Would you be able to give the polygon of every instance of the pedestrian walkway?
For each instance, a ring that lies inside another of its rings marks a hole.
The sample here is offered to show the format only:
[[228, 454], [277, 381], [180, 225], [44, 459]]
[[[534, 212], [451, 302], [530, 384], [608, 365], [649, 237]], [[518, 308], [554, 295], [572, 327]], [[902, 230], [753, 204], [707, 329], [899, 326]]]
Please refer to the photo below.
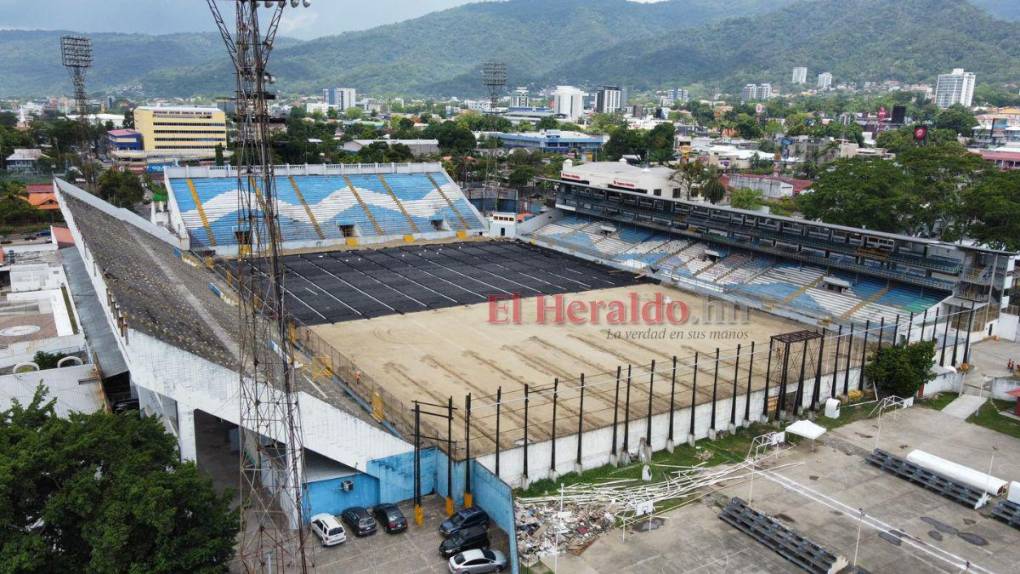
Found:
[[964, 420], [973, 414], [986, 402], [987, 398], [977, 395], [961, 395], [942, 409], [942, 413]]

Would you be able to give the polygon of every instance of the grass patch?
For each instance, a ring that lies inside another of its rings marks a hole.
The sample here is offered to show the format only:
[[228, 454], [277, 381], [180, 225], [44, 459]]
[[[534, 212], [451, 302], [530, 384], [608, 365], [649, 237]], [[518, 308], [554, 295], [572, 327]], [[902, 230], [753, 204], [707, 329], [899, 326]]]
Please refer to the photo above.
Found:
[[[704, 439], [698, 441], [694, 447], [684, 443], [678, 444], [672, 453], [662, 450], [653, 454], [651, 472], [653, 482], [660, 482], [676, 469], [665, 466], [692, 466], [703, 463], [708, 467], [745, 460], [752, 442], [755, 437], [781, 428], [773, 423], [768, 424], [756, 423], [748, 427], [739, 428], [734, 434], [726, 433], [713, 441]], [[560, 483], [565, 486], [582, 483], [597, 483], [623, 479], [640, 479], [643, 466], [640, 462], [633, 462], [626, 466], [615, 467], [609, 464], [577, 474], [573, 472], [561, 475], [557, 480], [544, 479], [533, 482], [528, 488], [514, 490], [514, 496], [523, 498], [552, 495], [558, 492]], [[829, 419], [820, 415], [813, 422], [830, 430], [863, 419], [870, 418], [875, 403], [858, 403], [859, 406], [850, 405], [842, 407], [839, 419]], [[798, 437], [787, 437], [791, 443]]]
[[999, 414], [999, 411], [1013, 411], [1015, 406], [1013, 402], [993, 399], [990, 399], [975, 413], [968, 418], [967, 422], [973, 423], [983, 427], [1003, 433], [1016, 438], [1020, 438], [1020, 421]]
[[936, 395], [932, 398], [917, 402], [918, 405], [941, 411], [950, 403], [957, 398], [960, 394], [951, 392], [944, 392]]

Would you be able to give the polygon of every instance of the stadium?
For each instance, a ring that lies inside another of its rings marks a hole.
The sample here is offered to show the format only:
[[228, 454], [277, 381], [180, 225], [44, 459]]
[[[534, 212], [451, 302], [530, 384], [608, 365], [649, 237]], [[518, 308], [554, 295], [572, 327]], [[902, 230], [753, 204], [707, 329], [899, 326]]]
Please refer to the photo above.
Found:
[[[277, 167], [276, 195], [283, 241], [287, 317], [300, 364], [299, 389], [306, 461], [304, 489], [310, 513], [409, 500], [417, 490], [483, 506], [507, 535], [510, 552], [515, 552], [511, 489], [571, 471], [592, 468], [722, 433], [764, 418], [792, 416], [862, 387], [861, 366], [877, 348], [906, 341], [935, 340], [939, 364], [947, 370], [966, 362], [971, 343], [995, 334], [1016, 254], [660, 197], [646, 190], [594, 185], [572, 176], [550, 179], [556, 197], [546, 212], [510, 222], [483, 217], [439, 164], [372, 164]], [[201, 460], [203, 426], [238, 424], [235, 258], [250, 233], [238, 219], [238, 176], [231, 168], [183, 167], [165, 171], [169, 200], [147, 219], [104, 202], [62, 180], [54, 181], [58, 199], [129, 367], [144, 412], [161, 417], [180, 442], [183, 457]]]

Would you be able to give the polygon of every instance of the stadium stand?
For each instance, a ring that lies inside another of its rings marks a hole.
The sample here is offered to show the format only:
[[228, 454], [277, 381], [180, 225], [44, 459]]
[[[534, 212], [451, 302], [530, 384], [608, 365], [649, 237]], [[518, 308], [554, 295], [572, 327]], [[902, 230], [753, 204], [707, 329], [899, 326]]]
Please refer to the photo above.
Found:
[[896, 315], [922, 314], [948, 296], [946, 292], [908, 285], [842, 270], [835, 270], [703, 241], [680, 238], [659, 231], [570, 214], [566, 215], [533, 231], [529, 237], [536, 243], [594, 257], [613, 266], [705, 288], [717, 293], [722, 292], [763, 301], [773, 306], [782, 306], [805, 316], [832, 321], [877, 322], [884, 318], [891, 322]]
[[[488, 224], [437, 164], [418, 164], [395, 167], [388, 163], [384, 166], [319, 166], [318, 173], [302, 173], [297, 168], [278, 168], [276, 183], [277, 203], [284, 246], [322, 241], [340, 244], [354, 237], [369, 242], [429, 234], [481, 233]], [[236, 175], [226, 170], [171, 168], [167, 173], [167, 180], [181, 225], [195, 247], [214, 248], [237, 247], [240, 230], [237, 219], [239, 195]], [[263, 201], [259, 192], [255, 202]]]

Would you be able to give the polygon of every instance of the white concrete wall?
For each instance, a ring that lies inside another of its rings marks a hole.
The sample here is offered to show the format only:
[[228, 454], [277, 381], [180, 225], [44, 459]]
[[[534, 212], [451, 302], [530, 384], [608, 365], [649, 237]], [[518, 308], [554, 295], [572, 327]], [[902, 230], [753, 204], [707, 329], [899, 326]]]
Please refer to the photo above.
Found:
[[[583, 432], [581, 466], [585, 470], [602, 466], [610, 462], [613, 431], [612, 426]], [[552, 441], [531, 443], [528, 450], [529, 466], [528, 480], [532, 481], [551, 477]], [[499, 477], [514, 488], [523, 484], [523, 446], [501, 451]], [[575, 470], [577, 450], [577, 433], [556, 438], [556, 473], [563, 474]], [[651, 445], [654, 452], [664, 449], [668, 439], [669, 412], [652, 416]], [[708, 437], [711, 429], [711, 402], [696, 407], [694, 437], [698, 440]], [[674, 411], [674, 437], [677, 443], [686, 442], [689, 436], [691, 411], [689, 407]], [[630, 421], [629, 450], [634, 458], [647, 431], [647, 417], [640, 416]], [[730, 398], [716, 400], [716, 431], [721, 432], [728, 430], [732, 402]], [[765, 393], [763, 389], [751, 392], [750, 414], [752, 421], [758, 420], [762, 412]], [[820, 384], [819, 406], [830, 396], [832, 376], [823, 374]], [[814, 385], [814, 376], [805, 377], [802, 405], [810, 407]], [[737, 426], [745, 426], [748, 422], [743, 420], [747, 393], [739, 393], [737, 404]], [[478, 462], [495, 473], [495, 453], [477, 458]], [[859, 369], [851, 369], [849, 382], [850, 389], [857, 389]], [[617, 445], [619, 450], [623, 443], [624, 424], [621, 416], [618, 428]], [[845, 374], [841, 370], [836, 381], [837, 395], [841, 393]], [[769, 390], [769, 397], [778, 397], [779, 389], [773, 380]], [[796, 391], [796, 382], [787, 381], [787, 393]], [[729, 387], [720, 383], [720, 392]], [[699, 389], [712, 387], [699, 385]], [[559, 420], [568, 421], [568, 416]]]

